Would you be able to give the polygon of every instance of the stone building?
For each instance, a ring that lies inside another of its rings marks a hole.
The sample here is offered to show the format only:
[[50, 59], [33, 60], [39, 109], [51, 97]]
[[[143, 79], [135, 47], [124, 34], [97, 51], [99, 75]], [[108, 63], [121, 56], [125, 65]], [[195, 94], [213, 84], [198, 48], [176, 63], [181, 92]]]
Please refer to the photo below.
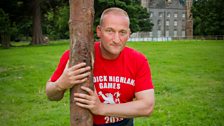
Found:
[[141, 0], [141, 3], [143, 7], [147, 8], [148, 12], [149, 12], [151, 21], [154, 25], [151, 32], [137, 33], [135, 33], [131, 36], [133, 37], [146, 38], [144, 37], [155, 38], [181, 38], [192, 37], [193, 35], [193, 26], [192, 15], [190, 9], [192, 4], [191, 0]]

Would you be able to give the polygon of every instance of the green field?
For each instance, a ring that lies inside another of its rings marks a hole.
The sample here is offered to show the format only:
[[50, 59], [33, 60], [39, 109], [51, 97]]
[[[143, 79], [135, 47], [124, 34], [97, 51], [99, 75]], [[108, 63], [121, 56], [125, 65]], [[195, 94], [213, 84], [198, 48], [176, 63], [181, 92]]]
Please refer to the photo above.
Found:
[[[132, 42], [128, 43], [128, 46], [135, 48], [146, 55], [149, 61], [151, 67], [155, 92], [156, 102], [154, 111], [151, 117], [147, 118], [139, 118], [135, 119], [135, 126], [224, 126], [224, 45], [224, 41], [174, 41], [172, 42]], [[67, 92], [64, 99], [62, 101], [56, 102], [48, 101], [45, 92], [45, 84], [57, 65], [58, 62], [61, 55], [69, 46], [68, 42], [53, 42], [46, 46], [26, 46], [26, 44], [22, 44], [24, 46], [13, 47], [9, 49], [4, 49], [0, 48], [0, 126], [70, 126], [69, 111], [69, 93]], [[22, 45], [20, 43], [16, 43], [16, 45]]]

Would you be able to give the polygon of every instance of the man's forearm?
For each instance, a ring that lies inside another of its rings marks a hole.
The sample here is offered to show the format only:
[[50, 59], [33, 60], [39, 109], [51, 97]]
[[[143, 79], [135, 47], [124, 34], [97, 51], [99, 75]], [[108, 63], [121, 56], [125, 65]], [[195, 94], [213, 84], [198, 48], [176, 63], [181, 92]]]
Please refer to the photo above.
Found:
[[149, 97], [146, 99], [138, 99], [130, 102], [119, 104], [107, 104], [103, 105], [101, 113], [101, 115], [122, 117], [126, 118], [130, 118], [144, 116], [148, 116], [152, 113], [154, 106], [154, 91], [152, 90], [147, 90], [149, 91], [145, 91], [142, 95], [145, 97]]
[[109, 116], [107, 115], [118, 117], [130, 118], [137, 117], [148, 116], [152, 113], [153, 109], [153, 105], [150, 105], [148, 106], [144, 103], [140, 101], [131, 101], [133, 102], [118, 104], [106, 104], [103, 111], [102, 115], [104, 115]]
[[48, 81], [46, 85], [46, 92], [48, 99], [54, 101], [58, 101], [62, 99], [64, 95], [65, 90], [61, 89], [58, 85], [57, 82], [52, 82]]

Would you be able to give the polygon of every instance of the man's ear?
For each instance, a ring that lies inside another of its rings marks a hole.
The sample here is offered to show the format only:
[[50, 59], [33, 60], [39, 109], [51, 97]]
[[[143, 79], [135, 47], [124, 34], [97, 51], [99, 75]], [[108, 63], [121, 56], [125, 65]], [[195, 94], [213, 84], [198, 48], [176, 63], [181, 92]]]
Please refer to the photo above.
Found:
[[101, 34], [102, 30], [101, 32], [101, 26], [99, 24], [96, 28], [97, 37], [99, 37], [100, 39], [102, 32]]
[[132, 33], [130, 27], [129, 30], [129, 39]]

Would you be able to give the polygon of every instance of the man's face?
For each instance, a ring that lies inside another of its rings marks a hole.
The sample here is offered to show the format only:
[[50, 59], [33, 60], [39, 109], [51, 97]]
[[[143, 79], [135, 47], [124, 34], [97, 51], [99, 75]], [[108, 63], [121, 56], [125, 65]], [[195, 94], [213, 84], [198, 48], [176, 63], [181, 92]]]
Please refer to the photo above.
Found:
[[107, 59], [114, 59], [118, 57], [120, 53], [123, 49], [124, 48], [126, 43], [129, 38], [130, 35], [129, 22], [128, 18], [126, 16], [118, 15], [108, 14], [104, 16], [103, 21], [101, 25], [97, 27], [97, 36], [100, 38], [101, 42], [101, 48], [102, 56]]

